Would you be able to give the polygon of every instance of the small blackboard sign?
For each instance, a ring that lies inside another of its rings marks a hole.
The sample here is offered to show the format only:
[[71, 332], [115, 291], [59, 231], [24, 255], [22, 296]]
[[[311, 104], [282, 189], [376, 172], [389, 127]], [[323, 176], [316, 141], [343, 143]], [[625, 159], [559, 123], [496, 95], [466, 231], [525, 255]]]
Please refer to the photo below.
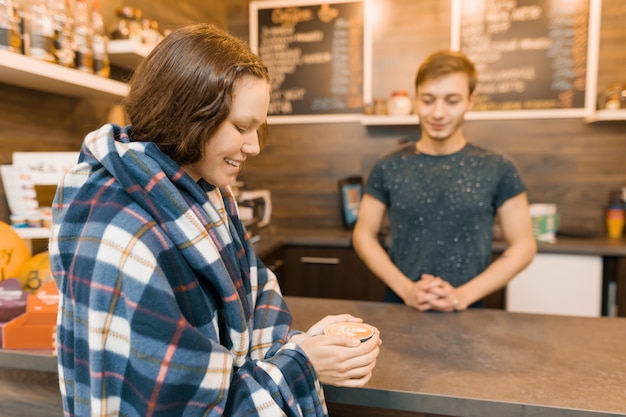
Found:
[[458, 31], [453, 37], [453, 48], [462, 51], [475, 62], [479, 73], [479, 80], [474, 111], [543, 111], [547, 110], [568, 112], [573, 116], [583, 116], [586, 103], [588, 68], [590, 9], [590, 0], [493, 0], [471, 1], [453, 0], [453, 29]]
[[[357, 121], [363, 110], [364, 5], [362, 0], [324, 1], [289, 0], [285, 1], [254, 1], [250, 3], [250, 47], [259, 55], [269, 68], [272, 79], [272, 91], [268, 116], [300, 116], [299, 121], [327, 120], [329, 116], [347, 116], [346, 120], [353, 118]], [[273, 117], [274, 122], [279, 118]]]

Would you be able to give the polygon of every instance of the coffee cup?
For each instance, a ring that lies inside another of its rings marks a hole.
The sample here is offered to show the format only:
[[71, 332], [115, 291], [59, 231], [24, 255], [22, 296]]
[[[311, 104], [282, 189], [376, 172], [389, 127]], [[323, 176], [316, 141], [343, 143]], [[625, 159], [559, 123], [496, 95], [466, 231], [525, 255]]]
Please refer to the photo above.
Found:
[[329, 325], [325, 327], [324, 332], [327, 335], [336, 335], [341, 334], [357, 338], [362, 342], [363, 342], [369, 339], [373, 336], [375, 332], [375, 328], [370, 325], [365, 323], [351, 322], [342, 322]]
[[538, 242], [555, 243], [556, 241], [556, 234], [560, 225], [560, 217], [558, 213], [556, 204], [538, 203], [530, 204], [530, 212], [532, 223], [533, 231], [535, 238]]

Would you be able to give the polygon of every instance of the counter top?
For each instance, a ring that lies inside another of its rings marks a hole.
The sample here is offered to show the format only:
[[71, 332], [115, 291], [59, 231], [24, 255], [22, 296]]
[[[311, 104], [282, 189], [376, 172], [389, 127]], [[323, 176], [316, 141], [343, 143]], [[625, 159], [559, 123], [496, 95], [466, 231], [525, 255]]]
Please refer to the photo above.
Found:
[[[260, 256], [263, 256], [262, 250], [271, 244], [278, 245], [324, 246], [351, 247], [351, 230], [340, 228], [319, 228], [315, 229], [299, 228], [277, 228], [272, 226], [261, 231], [258, 245], [266, 245], [256, 247]], [[556, 243], [538, 243], [538, 253], [554, 253], [580, 255], [605, 256], [626, 256], [626, 239], [611, 239], [605, 236], [589, 237], [564, 237], [558, 236]], [[494, 252], [500, 252], [506, 249], [506, 242], [496, 240], [493, 244]]]
[[[450, 415], [461, 417], [609, 417], [626, 416], [626, 318], [592, 318], [512, 313], [500, 310], [478, 309], [455, 313], [422, 313], [402, 305], [371, 302], [292, 297], [285, 297], [294, 318], [293, 328], [304, 330], [327, 314], [350, 313], [379, 328], [383, 342], [373, 377], [364, 388], [353, 389], [325, 386], [326, 400], [331, 403]], [[10, 401], [14, 408], [24, 411], [45, 403], [48, 408], [38, 415], [53, 416], [60, 415], [60, 399], [56, 390], [56, 358], [49, 352], [27, 351], [0, 351], [0, 381], [4, 382], [0, 395], [0, 402]], [[39, 383], [51, 392], [40, 392], [34, 388]], [[50, 376], [44, 383], [40, 381], [44, 373]], [[34, 404], [31, 397], [36, 391], [38, 396]], [[18, 369], [28, 373], [17, 376]]]
[[34, 349], [26, 350], [0, 349], [0, 368], [20, 369], [24, 370], [57, 373], [57, 358], [53, 354], [52, 350], [40, 350]]
[[[626, 416], [626, 318], [585, 318], [515, 314], [499, 310], [475, 310], [452, 314], [421, 313], [403, 306], [377, 303], [286, 297], [294, 316], [294, 328], [305, 329], [324, 315], [348, 312], [361, 317], [380, 328], [383, 335], [383, 347], [373, 379], [363, 389], [349, 389], [326, 386], [326, 397], [330, 402], [462, 416], [501, 417], [605, 417]], [[0, 350], [0, 401], [7, 416], [34, 415], [50, 417], [62, 415], [56, 370], [56, 360], [51, 351]], [[271, 226], [262, 230], [254, 246], [259, 257], [267, 256], [285, 246], [351, 247], [351, 231], [342, 228], [320, 229], [288, 229]], [[538, 252], [605, 256], [626, 258], [626, 241], [603, 238], [559, 238], [555, 244], [540, 244]], [[495, 241], [494, 252], [505, 250], [505, 243]]]
[[588, 318], [512, 313], [500, 310], [478, 309], [453, 314], [422, 313], [402, 305], [356, 301], [285, 297], [294, 317], [294, 328], [304, 330], [327, 314], [350, 313], [379, 328], [383, 342], [373, 377], [364, 388], [351, 389], [325, 386], [327, 402], [458, 416], [506, 417], [607, 417], [626, 416], [626, 318]]

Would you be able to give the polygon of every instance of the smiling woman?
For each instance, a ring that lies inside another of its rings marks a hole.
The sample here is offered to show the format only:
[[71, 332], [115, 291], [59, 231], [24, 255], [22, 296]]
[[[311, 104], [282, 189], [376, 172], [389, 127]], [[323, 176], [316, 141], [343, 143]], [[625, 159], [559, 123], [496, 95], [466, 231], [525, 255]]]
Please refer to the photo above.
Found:
[[245, 161], [247, 157], [258, 155], [260, 151], [260, 143], [258, 131], [264, 123], [269, 105], [269, 85], [267, 80], [250, 76], [243, 77], [235, 84], [232, 103], [232, 109], [226, 120], [220, 125], [210, 141], [206, 143], [202, 159], [183, 167], [186, 172], [197, 181], [201, 178], [218, 187], [224, 187], [235, 181], [241, 166]]
[[247, 158], [260, 152], [270, 96], [270, 78], [265, 64], [240, 40], [213, 26], [203, 24], [180, 28], [166, 37], [135, 70], [124, 106], [132, 124], [125, 127], [109, 124], [85, 136], [78, 165], [70, 168], [59, 186], [53, 205], [54, 226], [50, 245], [51, 266], [61, 297], [57, 339], [59, 372], [64, 411], [69, 415], [185, 416], [217, 415], [277, 416], [327, 415], [321, 383], [343, 386], [362, 386], [370, 379], [379, 349], [378, 331], [366, 343], [345, 335], [322, 335], [325, 326], [339, 321], [360, 322], [358, 318], [346, 314], [325, 317], [304, 333], [290, 329], [291, 316], [281, 294], [276, 276], [256, 257], [230, 186]]

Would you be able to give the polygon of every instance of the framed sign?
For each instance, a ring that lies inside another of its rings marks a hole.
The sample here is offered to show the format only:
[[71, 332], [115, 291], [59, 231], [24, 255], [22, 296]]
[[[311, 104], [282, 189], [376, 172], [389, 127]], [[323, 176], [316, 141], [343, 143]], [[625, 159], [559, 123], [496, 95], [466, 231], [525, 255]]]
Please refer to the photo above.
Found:
[[268, 119], [269, 124], [347, 121], [359, 121], [363, 110], [364, 68], [364, 0], [332, 0], [321, 2], [302, 0], [254, 1], [250, 3], [250, 44], [253, 51], [258, 54], [268, 67], [272, 78], [272, 89]]
[[595, 110], [599, 28], [601, 2], [594, 0], [480, 0], [472, 1], [452, 0], [452, 49], [464, 52], [477, 65], [478, 79], [475, 105], [472, 113], [473, 119], [483, 113], [484, 118], [525, 118], [582, 117]]

